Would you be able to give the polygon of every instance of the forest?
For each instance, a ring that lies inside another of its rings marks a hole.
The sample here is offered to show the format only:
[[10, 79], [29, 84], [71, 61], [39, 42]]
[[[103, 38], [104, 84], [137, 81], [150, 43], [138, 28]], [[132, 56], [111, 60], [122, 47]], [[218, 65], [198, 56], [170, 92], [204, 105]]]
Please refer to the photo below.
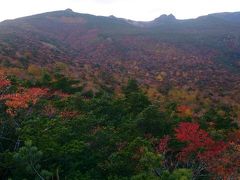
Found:
[[[218, 104], [201, 105], [198, 109], [183, 103], [176, 97], [184, 95], [173, 91], [165, 94], [164, 101], [150, 99], [136, 80], [130, 79], [121, 89], [121, 94], [102, 90], [97, 93], [90, 92], [84, 92], [82, 87], [78, 86], [79, 81], [68, 77], [57, 71], [53, 74], [44, 71], [37, 77], [31, 74], [31, 78], [26, 79], [8, 75], [1, 69], [0, 78], [0, 172], [1, 179], [93, 179], [125, 180], [130, 179], [136, 180], [153, 179], [171, 180], [206, 179], [237, 179], [240, 175], [240, 148], [239, 144], [240, 132], [236, 119], [237, 113], [229, 106]], [[202, 103], [199, 98], [194, 103]]]

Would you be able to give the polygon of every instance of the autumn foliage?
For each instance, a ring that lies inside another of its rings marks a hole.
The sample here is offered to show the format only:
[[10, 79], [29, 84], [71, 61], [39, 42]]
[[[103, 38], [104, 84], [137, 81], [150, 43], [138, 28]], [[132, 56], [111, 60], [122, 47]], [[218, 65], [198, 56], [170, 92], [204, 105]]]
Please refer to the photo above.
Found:
[[0, 99], [1, 100], [5, 100], [5, 105], [8, 107], [7, 112], [9, 114], [13, 116], [14, 115], [18, 109], [25, 109], [29, 107], [29, 104], [36, 104], [39, 98], [47, 94], [48, 90], [47, 89], [37, 88], [32, 88], [24, 90], [21, 92], [11, 94], [3, 95]]
[[182, 105], [177, 107], [177, 111], [179, 115], [179, 116], [184, 117], [191, 117], [193, 113], [192, 112], [191, 108], [190, 107], [185, 105]]
[[[213, 23], [212, 15], [188, 21], [162, 21], [162, 17], [147, 23], [126, 21], [112, 17], [101, 17], [78, 13], [68, 10], [27, 17], [1, 23], [0, 30], [0, 179], [127, 179], [161, 179], [165, 180], [216, 179], [238, 180], [240, 176], [240, 84], [240, 59], [239, 26], [227, 20], [231, 13], [226, 18], [216, 15], [217, 22]], [[236, 20], [238, 15], [234, 13], [232, 17]]]
[[0, 71], [0, 89], [8, 86], [11, 84], [9, 80], [8, 80], [4, 74], [4, 72]]
[[227, 148], [227, 144], [221, 141], [217, 142], [212, 139], [207, 132], [199, 128], [199, 124], [195, 123], [183, 122], [182, 121], [176, 129], [175, 128], [176, 133], [176, 137], [178, 141], [188, 144], [181, 151], [180, 155], [179, 157], [184, 160], [194, 153], [199, 160], [208, 160], [215, 157], [225, 150]]
[[[104, 93], [87, 98], [83, 92], [79, 90], [75, 93], [66, 90], [66, 83], [58, 85], [50, 82], [45, 84], [26, 81], [13, 81], [12, 85], [5, 75], [1, 73], [0, 106], [1, 110], [0, 117], [0, 140], [6, 147], [1, 153], [10, 152], [14, 154], [13, 158], [21, 156], [22, 161], [15, 163], [15, 159], [9, 161], [9, 154], [4, 155], [6, 168], [0, 169], [0, 174], [11, 169], [11, 173], [6, 173], [5, 177], [31, 177], [32, 180], [37, 175], [54, 178], [63, 177], [81, 179], [84, 173], [89, 169], [89, 180], [98, 177], [105, 179], [113, 177], [117, 179], [135, 179], [168, 179], [192, 179], [204, 177], [226, 179], [239, 177], [240, 158], [240, 133], [236, 127], [231, 126], [225, 131], [221, 131], [213, 126], [207, 128], [208, 120], [217, 118], [211, 114], [201, 119], [197, 119], [196, 113], [198, 113], [190, 103], [182, 103], [190, 106], [175, 103], [163, 104], [164, 108], [151, 102], [134, 79], [122, 90], [124, 94], [120, 97], [115, 97]], [[33, 173], [24, 168], [32, 148], [45, 153], [35, 153], [36, 157], [44, 156], [38, 162], [37, 166], [42, 168]], [[29, 139], [33, 140], [34, 148], [23, 142]], [[64, 171], [64, 167], [75, 167], [68, 171]], [[225, 141], [218, 141], [213, 138], [212, 134], [220, 139]], [[190, 122], [181, 122], [185, 117]], [[52, 158], [56, 159], [56, 164], [52, 164]], [[42, 169], [46, 169], [49, 173], [42, 173]], [[74, 174], [76, 168], [81, 174]], [[221, 116], [228, 114], [222, 110]], [[86, 165], [86, 169], [81, 168]], [[52, 169], [50, 166], [57, 167]], [[15, 167], [11, 166], [16, 163]]]
[[225, 179], [240, 177], [240, 131], [236, 131], [231, 134], [228, 140], [228, 148], [220, 154], [215, 158], [215, 161], [207, 161], [208, 169], [208, 170], [214, 174], [216, 174], [220, 177], [224, 177], [222, 178]]

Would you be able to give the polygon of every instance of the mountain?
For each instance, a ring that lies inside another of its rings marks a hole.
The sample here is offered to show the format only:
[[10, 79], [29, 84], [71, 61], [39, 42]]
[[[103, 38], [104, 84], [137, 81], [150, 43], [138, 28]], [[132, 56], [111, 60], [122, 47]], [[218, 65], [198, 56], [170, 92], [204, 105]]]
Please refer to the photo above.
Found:
[[150, 22], [135, 21], [111, 16], [107, 17], [76, 13], [70, 9], [46, 13], [0, 22], [0, 176], [2, 180], [13, 179], [33, 179], [48, 180], [52, 179], [119, 180], [155, 180], [228, 179], [237, 180], [240, 176], [240, 33], [239, 13], [228, 13], [212, 14], [189, 20], [178, 20], [172, 15], [163, 15]]
[[124, 82], [128, 78], [136, 78], [142, 85], [149, 85], [160, 91], [167, 89], [171, 86], [176, 87], [182, 87], [206, 92], [207, 95], [214, 93], [218, 96], [225, 96], [229, 97], [234, 101], [240, 100], [239, 97], [240, 88], [239, 84], [240, 80], [240, 12], [211, 14], [194, 19], [184, 20], [178, 20], [172, 14], [168, 15], [163, 15], [150, 22], [140, 22], [119, 18], [112, 16], [108, 17], [77, 13], [69, 9], [65, 9], [67, 10], [51, 12], [10, 20], [4, 21], [0, 23], [0, 61], [3, 66], [19, 68], [26, 68], [32, 64], [48, 67], [58, 61], [66, 63], [71, 69], [72, 73], [84, 81], [91, 82], [100, 86], [104, 83], [113, 88]]

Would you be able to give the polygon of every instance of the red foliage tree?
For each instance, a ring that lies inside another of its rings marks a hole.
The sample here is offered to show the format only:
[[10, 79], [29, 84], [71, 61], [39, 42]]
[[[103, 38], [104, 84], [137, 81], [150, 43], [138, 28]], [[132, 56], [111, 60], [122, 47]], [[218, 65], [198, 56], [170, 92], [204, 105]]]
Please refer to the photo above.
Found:
[[228, 148], [222, 153], [218, 155], [215, 161], [207, 161], [207, 163], [209, 171], [215, 174], [219, 177], [221, 177], [224, 179], [238, 179], [240, 176], [240, 131], [236, 131], [236, 132], [231, 133], [228, 140]]
[[190, 155], [195, 154], [198, 160], [209, 160], [215, 157], [225, 150], [227, 148], [227, 144], [221, 141], [217, 142], [216, 142], [211, 138], [207, 132], [199, 128], [199, 124], [195, 123], [183, 122], [182, 121], [176, 129], [175, 128], [176, 136], [177, 140], [181, 142], [188, 144], [181, 150], [180, 157], [182, 160], [186, 160]]

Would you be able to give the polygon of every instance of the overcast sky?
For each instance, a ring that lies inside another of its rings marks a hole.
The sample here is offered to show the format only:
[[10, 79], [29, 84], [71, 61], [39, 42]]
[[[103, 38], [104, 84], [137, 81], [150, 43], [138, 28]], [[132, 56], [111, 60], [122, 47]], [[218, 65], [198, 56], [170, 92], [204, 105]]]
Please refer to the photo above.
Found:
[[11, 19], [24, 16], [45, 12], [57, 10], [62, 10], [70, 8], [77, 12], [83, 13], [87, 13], [97, 15], [103, 15], [105, 16], [114, 15], [118, 17], [126, 18], [134, 20], [151, 20], [163, 14], [168, 14], [172, 13], [179, 19], [195, 18], [201, 15], [205, 15], [210, 13], [219, 12], [227, 12], [240, 11], [240, 0], [0, 0], [0, 21], [7, 19]]

